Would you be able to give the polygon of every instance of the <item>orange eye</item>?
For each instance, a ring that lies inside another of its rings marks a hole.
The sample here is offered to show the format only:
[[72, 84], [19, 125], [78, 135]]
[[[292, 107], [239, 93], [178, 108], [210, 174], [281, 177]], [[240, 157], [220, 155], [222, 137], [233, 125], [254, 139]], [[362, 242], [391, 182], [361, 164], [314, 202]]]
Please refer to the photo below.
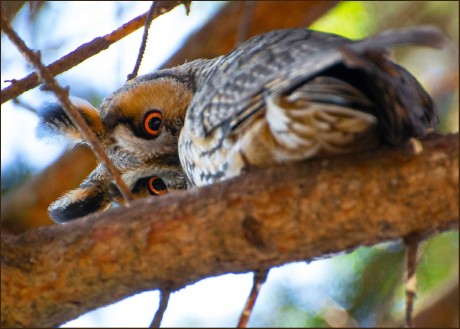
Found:
[[150, 194], [155, 195], [162, 195], [168, 193], [167, 187], [162, 179], [156, 176], [152, 176], [148, 181], [148, 187]]
[[143, 128], [145, 133], [150, 137], [154, 137], [154, 138], [158, 136], [160, 127], [162, 122], [162, 114], [160, 111], [156, 110], [151, 110], [145, 114], [143, 122]]

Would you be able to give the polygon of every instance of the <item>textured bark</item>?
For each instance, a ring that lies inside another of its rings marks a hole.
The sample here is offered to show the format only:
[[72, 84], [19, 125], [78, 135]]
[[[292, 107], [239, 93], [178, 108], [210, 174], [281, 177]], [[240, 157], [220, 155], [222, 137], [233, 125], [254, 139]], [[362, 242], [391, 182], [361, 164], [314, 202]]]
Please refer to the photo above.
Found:
[[88, 216], [68, 224], [45, 227], [14, 236], [2, 235], [1, 300], [1, 326], [56, 326], [87, 311], [148, 289], [176, 289], [204, 278], [231, 272], [240, 273], [307, 259], [399, 238], [414, 232], [426, 236], [445, 230], [458, 228], [458, 134], [446, 136], [432, 136], [423, 141], [424, 151], [416, 155], [409, 146], [293, 164], [255, 171], [234, 179], [203, 188], [171, 193], [165, 196], [134, 201], [131, 208], [121, 208]]

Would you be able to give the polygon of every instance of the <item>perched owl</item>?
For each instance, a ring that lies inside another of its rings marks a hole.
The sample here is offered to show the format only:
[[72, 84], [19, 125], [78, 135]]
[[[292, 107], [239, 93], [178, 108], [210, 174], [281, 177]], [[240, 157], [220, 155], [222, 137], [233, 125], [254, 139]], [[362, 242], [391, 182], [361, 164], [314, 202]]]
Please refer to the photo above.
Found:
[[[163, 194], [168, 190], [205, 185], [239, 175], [247, 168], [260, 167], [326, 155], [361, 151], [375, 148], [382, 144], [399, 145], [411, 137], [423, 136], [436, 122], [436, 111], [431, 98], [411, 74], [388, 58], [386, 47], [402, 44], [412, 44], [439, 47], [443, 40], [441, 33], [433, 27], [419, 27], [410, 29], [391, 31], [366, 39], [354, 41], [335, 35], [304, 29], [289, 29], [277, 30], [256, 36], [226, 55], [207, 60], [198, 60], [179, 66], [135, 78], [104, 100], [97, 109], [88, 104], [80, 103], [76, 104], [86, 120], [95, 131], [107, 153], [129, 188], [137, 195]], [[52, 204], [49, 209], [51, 217], [58, 222], [64, 222], [107, 207], [111, 201], [121, 202], [121, 196], [100, 164], [78, 189], [71, 191]], [[39, 132], [57, 133], [75, 139], [81, 138], [78, 131], [58, 106], [44, 108]]]

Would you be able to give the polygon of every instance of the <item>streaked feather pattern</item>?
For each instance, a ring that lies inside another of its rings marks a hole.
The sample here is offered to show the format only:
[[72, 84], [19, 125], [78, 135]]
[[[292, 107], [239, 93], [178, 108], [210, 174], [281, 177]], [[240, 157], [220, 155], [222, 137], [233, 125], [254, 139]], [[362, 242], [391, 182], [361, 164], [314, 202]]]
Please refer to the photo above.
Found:
[[247, 167], [264, 167], [283, 162], [300, 160], [320, 155], [362, 151], [373, 148], [383, 143], [397, 145], [412, 137], [423, 136], [437, 121], [435, 106], [427, 93], [411, 74], [388, 58], [386, 47], [403, 44], [417, 44], [436, 47], [442, 46], [443, 37], [439, 31], [430, 27], [420, 27], [411, 29], [392, 31], [370, 38], [354, 41], [334, 35], [303, 29], [290, 29], [273, 31], [253, 38], [213, 64], [207, 72], [207, 82], [198, 88], [187, 111], [186, 119], [179, 140], [179, 153], [182, 164], [193, 184], [204, 185], [238, 175]]

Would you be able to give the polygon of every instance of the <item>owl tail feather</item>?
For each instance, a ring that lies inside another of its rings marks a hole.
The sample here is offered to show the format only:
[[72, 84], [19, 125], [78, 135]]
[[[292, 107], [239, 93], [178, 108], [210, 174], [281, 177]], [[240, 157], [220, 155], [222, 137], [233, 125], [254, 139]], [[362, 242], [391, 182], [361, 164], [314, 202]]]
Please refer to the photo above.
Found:
[[[407, 70], [388, 59], [386, 49], [388, 47], [405, 44], [413, 44], [438, 48], [444, 45], [446, 39], [438, 29], [428, 26], [390, 31], [365, 39], [343, 44], [337, 47], [336, 52], [324, 57], [324, 63], [320, 70], [310, 70], [308, 74], [302, 76], [303, 69], [308, 71], [308, 67], [299, 67], [287, 88], [282, 89], [278, 97], [285, 97], [291, 94], [295, 95], [297, 90], [304, 90], [303, 99], [309, 102], [309, 108], [313, 103], [322, 104], [323, 112], [327, 106], [338, 106], [366, 113], [376, 117], [379, 139], [383, 142], [390, 145], [398, 145], [413, 137], [422, 137], [434, 127], [438, 121], [435, 106], [432, 99], [420, 84]], [[319, 77], [336, 79], [342, 83], [319, 84], [314, 81]], [[349, 90], [353, 87], [357, 92], [348, 93], [346, 97], [339, 97], [343, 92], [341, 84]], [[366, 100], [367, 105], [362, 102], [364, 96]]]
[[382, 140], [391, 145], [399, 145], [411, 137], [422, 137], [438, 123], [436, 107], [432, 99], [416, 79], [404, 68], [389, 60], [380, 53], [370, 52], [360, 55], [343, 47], [342, 51], [344, 63], [338, 66], [335, 71], [331, 69], [325, 73], [344, 80], [351, 84], [365, 94], [374, 105], [368, 113], [374, 115], [377, 119]]
[[422, 26], [418, 26], [394, 30], [388, 30], [374, 36], [365, 38], [365, 39], [354, 42], [350, 47], [356, 52], [363, 52], [370, 49], [383, 48], [390, 46], [403, 45], [407, 44], [423, 46], [441, 49], [446, 45], [447, 41], [446, 37], [443, 34], [437, 27], [429, 25]]
[[410, 28], [386, 31], [378, 35], [354, 42], [338, 49], [341, 53], [343, 66], [338, 65], [336, 72], [328, 71], [333, 75], [341, 78], [350, 83], [367, 95], [376, 106], [375, 111], [371, 114], [376, 116], [379, 122], [380, 133], [384, 141], [392, 145], [399, 145], [411, 137], [420, 137], [426, 134], [438, 121], [435, 106], [431, 98], [420, 84], [407, 70], [388, 59], [383, 50], [387, 47], [391, 47], [405, 44], [441, 48], [446, 44], [447, 39], [439, 29], [433, 26], [419, 26]]

